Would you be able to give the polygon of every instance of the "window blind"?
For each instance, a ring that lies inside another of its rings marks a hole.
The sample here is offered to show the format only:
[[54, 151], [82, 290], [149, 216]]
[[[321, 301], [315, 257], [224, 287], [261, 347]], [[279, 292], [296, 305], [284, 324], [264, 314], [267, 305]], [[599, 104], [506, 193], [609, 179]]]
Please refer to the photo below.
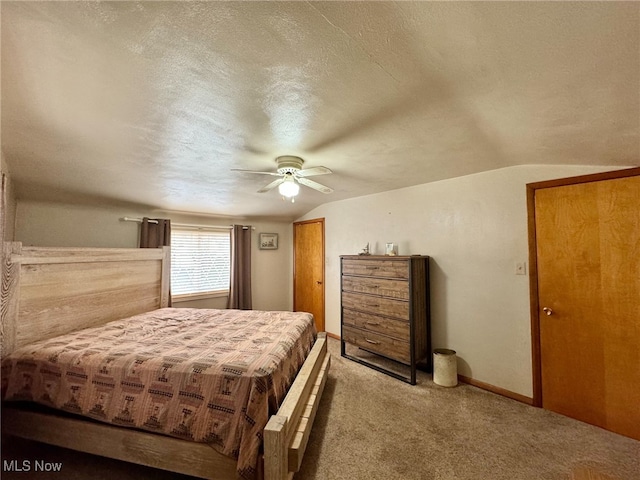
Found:
[[171, 234], [171, 287], [172, 295], [202, 294], [211, 292], [228, 291], [230, 278], [230, 230], [183, 230], [173, 228]]

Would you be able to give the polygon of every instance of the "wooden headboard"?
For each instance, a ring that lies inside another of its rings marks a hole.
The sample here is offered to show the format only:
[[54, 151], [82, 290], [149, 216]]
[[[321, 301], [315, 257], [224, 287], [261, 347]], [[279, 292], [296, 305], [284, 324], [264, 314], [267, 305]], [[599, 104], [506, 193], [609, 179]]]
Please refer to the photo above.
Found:
[[169, 302], [170, 252], [169, 247], [153, 249], [99, 248], [23, 247], [20, 242], [7, 242], [3, 244], [2, 267], [0, 338], [4, 355], [23, 345], [80, 329], [99, 325], [121, 318], [167, 306]]

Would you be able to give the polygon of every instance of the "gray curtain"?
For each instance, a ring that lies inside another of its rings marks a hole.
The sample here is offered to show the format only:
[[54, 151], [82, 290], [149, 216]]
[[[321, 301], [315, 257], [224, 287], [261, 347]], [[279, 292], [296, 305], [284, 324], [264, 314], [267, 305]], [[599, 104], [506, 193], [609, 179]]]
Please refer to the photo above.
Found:
[[144, 217], [141, 224], [140, 239], [140, 248], [156, 248], [164, 246], [170, 246], [171, 230], [170, 219], [151, 219], [147, 217]]
[[[165, 246], [170, 246], [171, 240], [171, 225], [169, 219], [151, 219], [147, 217], [144, 217], [141, 223], [140, 238], [140, 248], [157, 248]], [[168, 307], [172, 306], [170, 285], [169, 287], [169, 294]]]
[[251, 280], [251, 227], [247, 227], [242, 225], [234, 225], [231, 234], [231, 260], [230, 283], [229, 295], [227, 304], [227, 308], [248, 310], [252, 309]]

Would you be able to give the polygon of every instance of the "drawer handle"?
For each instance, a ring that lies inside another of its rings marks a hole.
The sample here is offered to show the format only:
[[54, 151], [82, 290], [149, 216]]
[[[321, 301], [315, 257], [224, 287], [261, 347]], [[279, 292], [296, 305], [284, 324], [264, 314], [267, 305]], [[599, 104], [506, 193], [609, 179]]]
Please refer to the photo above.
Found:
[[376, 270], [380, 268], [379, 266], [365, 266], [366, 269], [372, 270]]
[[381, 324], [378, 322], [366, 321], [366, 324], [369, 325], [375, 326], [379, 326]]
[[368, 339], [369, 338], [364, 337], [364, 340], [367, 342], [371, 344], [378, 345], [380, 344], [380, 342]]
[[379, 304], [365, 304], [365, 306], [370, 307], [376, 308], [380, 306]]

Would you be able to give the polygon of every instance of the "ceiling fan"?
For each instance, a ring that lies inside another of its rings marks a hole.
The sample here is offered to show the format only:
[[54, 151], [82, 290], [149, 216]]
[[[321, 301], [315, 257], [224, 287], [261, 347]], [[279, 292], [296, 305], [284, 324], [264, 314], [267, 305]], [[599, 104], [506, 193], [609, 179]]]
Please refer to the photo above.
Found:
[[333, 192], [331, 188], [309, 179], [307, 177], [334, 173], [329, 168], [322, 166], [303, 169], [304, 160], [297, 156], [281, 156], [276, 158], [277, 168], [277, 172], [268, 172], [238, 169], [230, 169], [233, 171], [238, 171], [242, 172], [276, 176], [280, 177], [259, 190], [258, 193], [267, 192], [278, 186], [279, 193], [284, 197], [289, 198], [293, 201], [295, 196], [299, 193], [299, 184], [306, 186], [326, 194]]

